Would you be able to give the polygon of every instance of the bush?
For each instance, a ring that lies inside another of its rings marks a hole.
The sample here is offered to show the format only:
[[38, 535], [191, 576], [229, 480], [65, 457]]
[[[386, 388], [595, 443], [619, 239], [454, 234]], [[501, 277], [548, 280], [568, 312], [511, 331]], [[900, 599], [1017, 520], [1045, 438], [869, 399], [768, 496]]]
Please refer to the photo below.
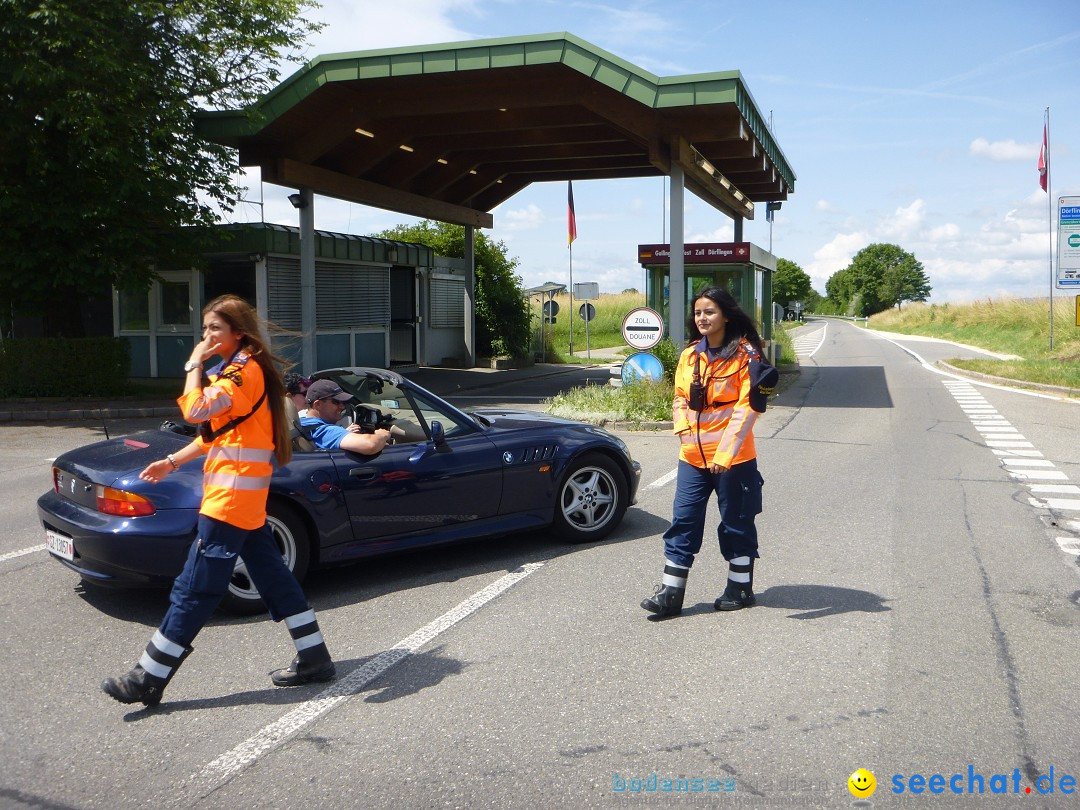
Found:
[[4, 340], [0, 347], [0, 388], [6, 397], [20, 398], [43, 397], [115, 396], [127, 393], [130, 362], [130, 347], [125, 339], [109, 337], [91, 338], [33, 338]]

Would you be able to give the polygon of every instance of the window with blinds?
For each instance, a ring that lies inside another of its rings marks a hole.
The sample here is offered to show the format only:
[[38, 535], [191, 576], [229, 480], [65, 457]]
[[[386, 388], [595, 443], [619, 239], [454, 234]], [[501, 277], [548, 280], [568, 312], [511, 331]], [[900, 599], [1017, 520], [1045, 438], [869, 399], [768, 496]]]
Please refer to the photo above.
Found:
[[[316, 325], [318, 329], [352, 329], [360, 327], [390, 327], [390, 292], [389, 269], [384, 267], [369, 267], [327, 262], [315, 262]], [[269, 318], [282, 328], [300, 331], [302, 327], [300, 276], [300, 263], [298, 259], [274, 256], [267, 260], [268, 280]]]
[[430, 321], [432, 327], [454, 327], [463, 328], [465, 316], [465, 284], [463, 279], [446, 276], [433, 275], [430, 281], [429, 303]]
[[316, 324], [318, 329], [347, 329], [376, 326], [390, 328], [390, 291], [389, 268], [382, 268], [316, 262]]
[[300, 265], [299, 259], [275, 256], [271, 256], [267, 258], [269, 319], [280, 328], [299, 331], [301, 327]]

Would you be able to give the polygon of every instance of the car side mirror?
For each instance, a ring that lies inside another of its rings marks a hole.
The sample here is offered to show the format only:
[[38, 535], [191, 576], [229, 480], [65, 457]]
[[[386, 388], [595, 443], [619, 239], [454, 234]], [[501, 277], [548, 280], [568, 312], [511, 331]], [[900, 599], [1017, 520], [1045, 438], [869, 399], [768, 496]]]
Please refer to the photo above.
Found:
[[445, 432], [442, 423], [436, 419], [431, 422], [431, 440], [436, 447], [445, 444]]

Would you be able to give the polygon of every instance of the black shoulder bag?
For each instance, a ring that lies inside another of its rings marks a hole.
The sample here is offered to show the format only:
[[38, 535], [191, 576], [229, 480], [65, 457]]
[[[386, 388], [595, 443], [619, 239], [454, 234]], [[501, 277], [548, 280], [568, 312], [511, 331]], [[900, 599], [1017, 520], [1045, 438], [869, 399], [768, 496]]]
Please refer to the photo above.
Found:
[[248, 413], [242, 416], [232, 419], [221, 427], [211, 431], [209, 421], [201, 422], [198, 427], [199, 436], [206, 442], [211, 442], [220, 436], [233, 429], [246, 420], [259, 408], [265, 399], [266, 395], [265, 386], [262, 394]]

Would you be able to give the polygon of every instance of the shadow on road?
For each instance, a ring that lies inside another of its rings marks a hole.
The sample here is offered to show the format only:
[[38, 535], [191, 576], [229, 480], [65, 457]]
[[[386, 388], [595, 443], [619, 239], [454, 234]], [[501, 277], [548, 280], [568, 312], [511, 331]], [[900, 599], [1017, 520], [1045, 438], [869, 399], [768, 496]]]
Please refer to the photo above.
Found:
[[758, 594], [758, 606], [787, 610], [800, 611], [787, 617], [795, 619], [815, 619], [852, 612], [862, 612], [873, 613], [892, 610], [883, 603], [887, 600], [882, 597], [867, 591], [833, 586], [807, 584], [773, 586]]

